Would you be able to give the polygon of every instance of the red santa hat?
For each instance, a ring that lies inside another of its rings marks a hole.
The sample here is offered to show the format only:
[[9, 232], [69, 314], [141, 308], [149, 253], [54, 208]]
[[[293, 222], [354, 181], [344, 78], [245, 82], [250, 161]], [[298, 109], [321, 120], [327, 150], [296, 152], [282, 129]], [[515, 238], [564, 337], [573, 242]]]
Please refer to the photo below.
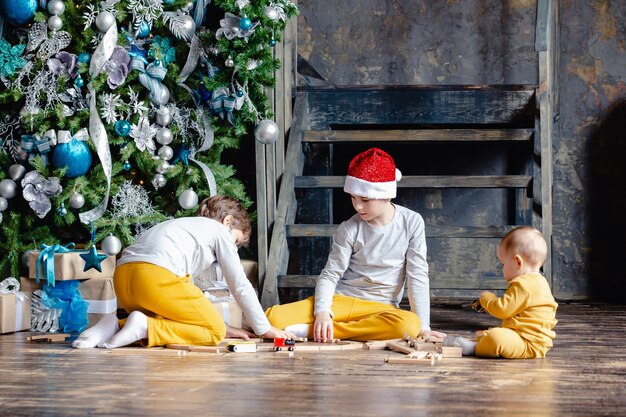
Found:
[[396, 182], [401, 179], [401, 172], [396, 168], [394, 160], [390, 155], [378, 148], [372, 148], [355, 156], [350, 163], [344, 185], [344, 191], [349, 194], [372, 199], [390, 199], [396, 197]]

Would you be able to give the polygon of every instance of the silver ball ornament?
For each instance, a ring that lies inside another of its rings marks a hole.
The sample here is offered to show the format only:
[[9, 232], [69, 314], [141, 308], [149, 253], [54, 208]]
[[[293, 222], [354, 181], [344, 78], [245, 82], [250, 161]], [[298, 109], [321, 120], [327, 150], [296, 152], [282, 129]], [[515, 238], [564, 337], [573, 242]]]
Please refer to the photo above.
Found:
[[9, 199], [13, 198], [16, 194], [17, 185], [13, 180], [9, 179], [3, 179], [5, 180], [0, 181], [0, 196], [5, 197], [3, 198]]
[[173, 134], [171, 130], [166, 127], [162, 127], [157, 130], [156, 135], [156, 140], [159, 144], [163, 145], [167, 145], [172, 142], [173, 138]]
[[119, 238], [118, 238], [112, 234], [110, 234], [102, 240], [101, 246], [103, 251], [109, 256], [115, 256], [120, 252], [122, 248], [122, 244]]
[[158, 109], [156, 113], [156, 120], [157, 124], [161, 126], [165, 126], [169, 125], [172, 121], [173, 120], [173, 116], [171, 114], [169, 107], [163, 107], [159, 109]]
[[83, 195], [79, 193], [75, 192], [71, 195], [71, 196], [69, 200], [70, 206], [75, 209], [79, 209], [82, 208], [85, 203], [85, 199]]
[[167, 182], [166, 178], [161, 174], [157, 174], [153, 177], [151, 182], [153, 186], [157, 189], [161, 188], [165, 186]]
[[163, 106], [167, 104], [169, 100], [170, 96], [170, 92], [168, 88], [164, 85], [163, 84], [156, 94], [152, 92], [149, 96], [149, 98], [150, 102], [154, 104], [156, 106]]
[[157, 163], [156, 170], [159, 174], [165, 174], [170, 167], [170, 166], [169, 162], [165, 160], [161, 160]]
[[164, 146], [163, 146], [158, 150], [158, 154], [159, 158], [165, 161], [169, 161], [173, 156], [174, 152], [172, 148], [166, 145]]
[[100, 32], [105, 32], [115, 23], [115, 18], [111, 12], [105, 11], [101, 11], [97, 16], [95, 20], [96, 26]]
[[53, 15], [48, 18], [47, 24], [48, 28], [52, 31], [58, 31], [62, 28], [63, 24], [63, 23], [62, 19], [58, 16], [57, 15]]
[[179, 205], [184, 209], [190, 209], [195, 207], [198, 203], [198, 196], [196, 192], [191, 188], [182, 192], [178, 198]]
[[225, 66], [228, 67], [234, 67], [235, 64], [234, 61], [230, 55], [229, 55], [227, 59], [225, 61]]
[[63, 14], [65, 10], [65, 5], [63, 1], [59, 0], [51, 0], [47, 5], [47, 9], [50, 14], [58, 16]]
[[191, 39], [195, 33], [196, 31], [196, 24], [193, 18], [189, 15], [184, 15], [181, 20], [181, 28], [185, 34], [186, 35], [186, 39]]
[[5, 211], [8, 207], [8, 200], [4, 197], [0, 197], [0, 212], [1, 212]]
[[254, 133], [255, 137], [257, 141], [263, 144], [270, 144], [275, 143], [279, 136], [279, 129], [277, 124], [271, 120], [267, 119], [263, 119], [256, 127]]
[[22, 165], [18, 164], [14, 164], [9, 167], [8, 174], [9, 172], [9, 177], [14, 181], [18, 181], [23, 177], [26, 172], [26, 168]]
[[266, 6], [264, 10], [264, 15], [271, 20], [275, 22], [278, 21], [279, 17], [279, 13], [278, 13], [277, 9], [271, 6]]

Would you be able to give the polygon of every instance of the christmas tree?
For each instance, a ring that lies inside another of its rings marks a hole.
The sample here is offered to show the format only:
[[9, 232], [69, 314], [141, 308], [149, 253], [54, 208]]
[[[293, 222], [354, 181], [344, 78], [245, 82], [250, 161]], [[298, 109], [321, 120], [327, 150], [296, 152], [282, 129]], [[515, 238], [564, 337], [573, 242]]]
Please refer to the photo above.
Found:
[[280, 64], [272, 54], [288, 19], [298, 13], [295, 5], [288, 0], [182, 0], [40, 0], [1, 0], [0, 81], [0, 280], [10, 275], [17, 277], [28, 251], [39, 248], [41, 244], [102, 242], [106, 252], [114, 254], [144, 229], [166, 218], [193, 215], [199, 199], [218, 193], [231, 195], [250, 207], [251, 203], [232, 166], [222, 164], [219, 157], [225, 148], [237, 148], [242, 137], [254, 127], [257, 140], [267, 143], [277, 139], [279, 131], [272, 121], [265, 89], [274, 85], [274, 75]]

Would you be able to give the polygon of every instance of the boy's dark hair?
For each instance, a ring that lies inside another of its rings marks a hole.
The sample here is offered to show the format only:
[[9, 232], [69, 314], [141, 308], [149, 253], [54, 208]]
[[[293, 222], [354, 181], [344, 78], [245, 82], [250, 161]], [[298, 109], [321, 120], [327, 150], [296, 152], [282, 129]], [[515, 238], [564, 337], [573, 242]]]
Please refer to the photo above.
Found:
[[216, 195], [205, 199], [201, 202], [196, 212], [196, 216], [201, 216], [213, 219], [221, 222], [226, 216], [231, 215], [233, 219], [231, 227], [242, 231], [244, 238], [244, 244], [249, 242], [251, 231], [251, 224], [248, 214], [246, 210], [239, 201], [231, 197], [223, 195]]

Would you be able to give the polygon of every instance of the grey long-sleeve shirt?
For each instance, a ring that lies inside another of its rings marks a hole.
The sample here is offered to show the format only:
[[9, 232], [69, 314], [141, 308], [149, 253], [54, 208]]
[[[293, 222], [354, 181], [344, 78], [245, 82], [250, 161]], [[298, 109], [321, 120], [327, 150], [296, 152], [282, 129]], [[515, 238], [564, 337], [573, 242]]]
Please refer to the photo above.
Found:
[[422, 330], [430, 331], [430, 301], [427, 256], [424, 221], [418, 213], [404, 207], [394, 204], [396, 210], [391, 222], [383, 226], [371, 226], [356, 214], [348, 220], [340, 224], [333, 238], [333, 245], [327, 262], [317, 281], [315, 296], [315, 314], [324, 311], [331, 313], [332, 298], [335, 293], [390, 304], [398, 307], [403, 295], [406, 282], [411, 310], [419, 316]]
[[135, 242], [125, 249], [118, 265], [131, 262], [148, 262], [165, 268], [178, 276], [197, 275], [216, 261], [219, 263], [228, 287], [247, 318], [256, 334], [261, 335], [267, 332], [271, 327], [258, 300], [256, 294], [243, 269], [236, 246], [227, 227], [215, 220], [203, 217], [184, 217], [163, 222], [143, 232]]

